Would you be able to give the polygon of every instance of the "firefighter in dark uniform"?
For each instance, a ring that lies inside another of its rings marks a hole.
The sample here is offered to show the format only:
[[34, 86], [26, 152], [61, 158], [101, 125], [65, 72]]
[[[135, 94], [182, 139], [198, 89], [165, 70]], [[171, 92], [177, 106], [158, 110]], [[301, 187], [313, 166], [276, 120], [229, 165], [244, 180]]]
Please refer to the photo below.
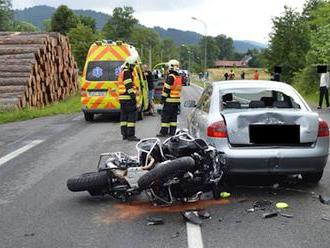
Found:
[[160, 132], [156, 137], [164, 137], [169, 135], [171, 136], [175, 135], [177, 126], [177, 117], [180, 104], [180, 100], [182, 85], [182, 78], [179, 74], [178, 69], [179, 71], [179, 62], [176, 60], [170, 60], [168, 63], [169, 71], [163, 86], [162, 97], [163, 108], [161, 118], [161, 128]]
[[141, 140], [135, 136], [135, 125], [137, 113], [136, 98], [136, 86], [135, 86], [133, 73], [137, 58], [136, 56], [129, 56], [126, 60], [122, 67], [121, 74], [119, 78], [119, 98], [121, 107], [120, 116], [120, 120], [121, 132], [123, 140], [136, 141]]

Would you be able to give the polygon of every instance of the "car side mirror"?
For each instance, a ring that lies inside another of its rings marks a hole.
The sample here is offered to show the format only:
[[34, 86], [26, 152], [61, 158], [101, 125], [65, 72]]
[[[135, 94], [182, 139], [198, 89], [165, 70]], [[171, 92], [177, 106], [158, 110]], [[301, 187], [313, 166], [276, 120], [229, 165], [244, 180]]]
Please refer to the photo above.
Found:
[[184, 107], [191, 108], [197, 107], [196, 106], [196, 101], [194, 100], [188, 100], [184, 102]]

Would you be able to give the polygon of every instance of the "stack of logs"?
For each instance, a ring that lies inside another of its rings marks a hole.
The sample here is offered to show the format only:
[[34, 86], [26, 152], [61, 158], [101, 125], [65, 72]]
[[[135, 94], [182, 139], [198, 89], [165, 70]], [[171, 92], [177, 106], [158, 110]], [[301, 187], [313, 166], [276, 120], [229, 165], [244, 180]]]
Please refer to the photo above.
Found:
[[74, 94], [79, 89], [77, 65], [72, 54], [68, 38], [58, 33], [20, 33], [0, 32], [0, 109], [7, 108], [22, 108], [32, 106], [42, 107], [50, 103], [62, 100], [67, 96]]

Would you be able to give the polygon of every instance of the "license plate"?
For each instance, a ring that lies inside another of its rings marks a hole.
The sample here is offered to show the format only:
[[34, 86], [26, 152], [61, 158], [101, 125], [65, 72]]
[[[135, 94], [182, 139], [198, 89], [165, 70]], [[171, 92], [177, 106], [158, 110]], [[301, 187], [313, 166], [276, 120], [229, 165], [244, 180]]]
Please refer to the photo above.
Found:
[[106, 96], [106, 93], [108, 92], [104, 91], [90, 91], [89, 94], [91, 96]]

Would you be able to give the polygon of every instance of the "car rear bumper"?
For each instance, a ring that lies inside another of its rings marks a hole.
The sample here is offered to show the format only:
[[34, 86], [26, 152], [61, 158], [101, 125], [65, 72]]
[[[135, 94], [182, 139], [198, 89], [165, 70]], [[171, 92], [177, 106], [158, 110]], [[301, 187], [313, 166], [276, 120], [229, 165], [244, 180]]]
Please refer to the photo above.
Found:
[[218, 150], [225, 152], [227, 160], [229, 174], [287, 174], [308, 173], [319, 172], [323, 170], [327, 162], [329, 151], [329, 142], [328, 138], [321, 138], [313, 146], [307, 147], [270, 147], [266, 148], [246, 147], [230, 147], [226, 141], [226, 145], [214, 139], [210, 143], [215, 145]]
[[84, 108], [81, 110], [85, 113], [101, 114], [114, 113], [120, 113], [120, 109], [88, 109]]

